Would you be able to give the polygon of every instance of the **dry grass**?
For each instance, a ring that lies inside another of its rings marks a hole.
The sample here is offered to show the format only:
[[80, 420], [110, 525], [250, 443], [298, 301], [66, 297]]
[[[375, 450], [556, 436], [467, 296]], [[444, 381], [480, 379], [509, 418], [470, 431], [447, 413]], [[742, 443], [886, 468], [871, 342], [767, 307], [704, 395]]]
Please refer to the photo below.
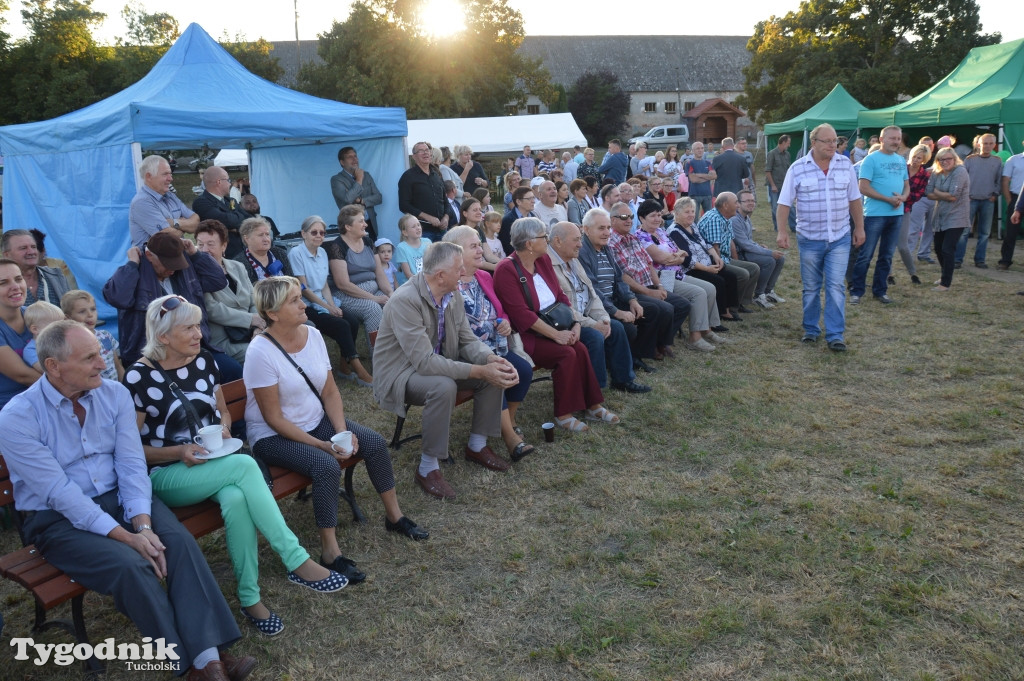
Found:
[[[444, 472], [461, 496], [452, 504], [423, 496], [411, 479], [418, 453], [414, 442], [393, 456], [404, 511], [432, 533], [430, 541], [416, 544], [383, 533], [382, 509], [363, 471], [357, 474], [357, 491], [371, 522], [363, 528], [344, 522], [338, 531], [343, 548], [372, 577], [334, 596], [317, 596], [289, 585], [269, 548], [261, 557], [263, 597], [288, 623], [282, 636], [268, 641], [245, 624], [238, 650], [260, 657], [256, 679], [523, 679], [853, 679], [1024, 679], [1021, 602], [1022, 533], [1022, 315], [1024, 299], [1012, 294], [1019, 288], [961, 269], [947, 295], [911, 286], [899, 267], [891, 307], [869, 301], [848, 310], [848, 354], [800, 345], [799, 279], [794, 252], [778, 290], [790, 301], [771, 312], [750, 315], [729, 334], [739, 342], [722, 352], [660, 363], [650, 396], [608, 395], [625, 424], [558, 440], [501, 475], [458, 460]], [[86, 603], [91, 637], [135, 640], [137, 635], [106, 599], [91, 594]], [[25, 592], [5, 581], [0, 587], [7, 637], [29, 635], [32, 605]], [[390, 436], [393, 418], [372, 406], [368, 392], [344, 386], [349, 414]], [[540, 424], [550, 417], [551, 385], [543, 382], [533, 388], [519, 420], [536, 443]], [[201, 542], [231, 606], [237, 607], [233, 578], [220, 532]], [[281, 508], [307, 548], [317, 546], [309, 504], [287, 499]], [[78, 667], [60, 670], [4, 661], [0, 678], [78, 679]], [[453, 420], [453, 450], [465, 441], [470, 409], [461, 407]], [[19, 545], [12, 531], [0, 533], [0, 551]], [[758, 237], [770, 239], [770, 221], [761, 219]], [[924, 265], [922, 279], [937, 278], [937, 267]], [[139, 676], [112, 668], [111, 680]], [[65, 642], [64, 634], [49, 632], [41, 639]], [[418, 428], [418, 410], [407, 427]]]

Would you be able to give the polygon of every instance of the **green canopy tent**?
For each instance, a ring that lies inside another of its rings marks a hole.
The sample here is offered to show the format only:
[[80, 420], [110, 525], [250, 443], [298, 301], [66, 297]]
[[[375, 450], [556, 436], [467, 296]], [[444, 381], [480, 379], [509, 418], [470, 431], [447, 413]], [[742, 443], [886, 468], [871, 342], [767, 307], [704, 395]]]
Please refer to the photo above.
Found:
[[888, 108], [864, 111], [859, 114], [857, 122], [862, 130], [878, 130], [888, 125], [897, 125], [907, 131], [912, 141], [922, 135], [930, 135], [934, 138], [946, 134], [953, 134], [969, 145], [974, 136], [983, 132], [996, 132], [1002, 148], [1020, 152], [1024, 133], [1024, 38], [1003, 44], [973, 48], [954, 70], [930, 89], [908, 101]]
[[802, 144], [793, 144], [790, 148], [790, 154], [794, 159], [799, 155], [803, 155], [809, 147], [808, 137], [811, 130], [820, 124], [827, 123], [833, 126], [839, 135], [852, 139], [857, 129], [858, 115], [865, 107], [857, 100], [840, 84], [836, 84], [830, 93], [805, 112], [787, 121], [765, 125], [764, 130], [767, 142], [765, 146], [766, 151], [776, 148], [779, 135], [788, 134], [792, 137], [802, 139]]

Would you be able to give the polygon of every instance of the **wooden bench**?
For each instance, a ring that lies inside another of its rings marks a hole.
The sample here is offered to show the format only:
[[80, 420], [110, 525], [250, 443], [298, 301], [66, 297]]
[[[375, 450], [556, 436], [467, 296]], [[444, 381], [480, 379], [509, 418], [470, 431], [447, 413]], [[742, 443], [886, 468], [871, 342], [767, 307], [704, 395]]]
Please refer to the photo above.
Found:
[[[83, 598], [87, 590], [54, 566], [49, 564], [34, 545], [30, 544], [19, 550], [0, 557], [0, 575], [19, 584], [30, 592], [35, 600], [35, 619], [32, 632], [38, 633], [53, 627], [60, 627], [72, 635], [80, 643], [89, 643], [82, 610]], [[193, 536], [200, 538], [224, 526], [218, 504], [208, 500], [197, 504], [171, 509]], [[280, 500], [298, 492], [299, 499], [309, 498], [306, 490], [313, 482], [306, 476], [286, 468], [270, 466], [274, 499]], [[243, 420], [246, 401], [245, 385], [241, 379], [221, 386], [233, 422]], [[345, 472], [345, 488], [338, 493], [350, 506], [355, 522], [365, 522], [365, 517], [354, 497], [352, 478], [355, 466], [363, 459], [353, 456], [341, 464]], [[14, 509], [13, 489], [7, 465], [0, 454], [0, 507], [6, 511]], [[47, 619], [47, 612], [70, 600], [72, 619]], [[86, 670], [91, 673], [103, 672], [104, 666], [94, 658], [85, 661]], [[13, 515], [16, 527], [21, 534], [21, 514], [15, 511]]]

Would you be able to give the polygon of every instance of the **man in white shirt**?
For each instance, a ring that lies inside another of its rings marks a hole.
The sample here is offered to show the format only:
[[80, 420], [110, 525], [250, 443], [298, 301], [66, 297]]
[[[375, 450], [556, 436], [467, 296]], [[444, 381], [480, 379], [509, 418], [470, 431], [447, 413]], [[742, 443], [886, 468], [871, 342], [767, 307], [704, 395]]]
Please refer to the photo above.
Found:
[[537, 188], [536, 193], [539, 199], [539, 203], [534, 207], [534, 212], [549, 228], [559, 222], [567, 221], [567, 212], [565, 207], [556, 203], [557, 199], [557, 191], [553, 182], [549, 181], [545, 181]]

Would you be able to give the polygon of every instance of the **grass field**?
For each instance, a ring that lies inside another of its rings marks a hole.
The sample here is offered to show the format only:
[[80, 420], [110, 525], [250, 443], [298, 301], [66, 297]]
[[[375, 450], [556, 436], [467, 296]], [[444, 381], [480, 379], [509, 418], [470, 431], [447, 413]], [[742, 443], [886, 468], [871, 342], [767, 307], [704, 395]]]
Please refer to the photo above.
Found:
[[[1024, 300], [1022, 276], [987, 277], [970, 266], [957, 272], [949, 294], [930, 292], [938, 267], [921, 265], [922, 286], [913, 286], [899, 264], [890, 307], [869, 300], [848, 309], [847, 354], [800, 344], [800, 281], [794, 250], [777, 289], [789, 302], [731, 327], [734, 344], [708, 356], [681, 351], [642, 380], [656, 386], [648, 396], [607, 395], [624, 424], [556, 440], [501, 475], [457, 459], [444, 473], [460, 495], [453, 504], [429, 499], [413, 484], [416, 442], [394, 454], [399, 496], [406, 513], [431, 532], [430, 541], [414, 543], [383, 532], [383, 509], [362, 469], [356, 474], [357, 494], [371, 521], [360, 528], [344, 518], [338, 534], [344, 551], [371, 575], [367, 582], [326, 597], [290, 586], [275, 555], [263, 543], [261, 581], [264, 601], [287, 622], [284, 634], [268, 640], [244, 623], [237, 650], [260, 658], [254, 679], [621, 680], [695, 679], [991, 680], [1024, 678], [1022, 461]], [[138, 635], [106, 598], [89, 594], [86, 610], [91, 638], [137, 641]], [[0, 586], [6, 638], [29, 635], [33, 602], [24, 591], [5, 581]], [[342, 385], [349, 415], [389, 436], [394, 418], [373, 406], [369, 391]], [[533, 442], [541, 441], [539, 424], [551, 417], [551, 384], [542, 382], [532, 389], [518, 418]], [[36, 667], [1, 651], [3, 679], [79, 679], [80, 668]], [[221, 531], [200, 542], [232, 608], [239, 605]], [[309, 503], [288, 499], [281, 504], [290, 525], [309, 549], [318, 545]], [[454, 414], [452, 451], [462, 451], [471, 411], [465, 405]], [[755, 238], [769, 244], [773, 236], [766, 204], [757, 213]], [[13, 530], [0, 531], [0, 553], [20, 545]], [[111, 667], [109, 679], [162, 678]], [[66, 635], [49, 631], [36, 641], [66, 642]], [[417, 409], [407, 427], [419, 428]]]

